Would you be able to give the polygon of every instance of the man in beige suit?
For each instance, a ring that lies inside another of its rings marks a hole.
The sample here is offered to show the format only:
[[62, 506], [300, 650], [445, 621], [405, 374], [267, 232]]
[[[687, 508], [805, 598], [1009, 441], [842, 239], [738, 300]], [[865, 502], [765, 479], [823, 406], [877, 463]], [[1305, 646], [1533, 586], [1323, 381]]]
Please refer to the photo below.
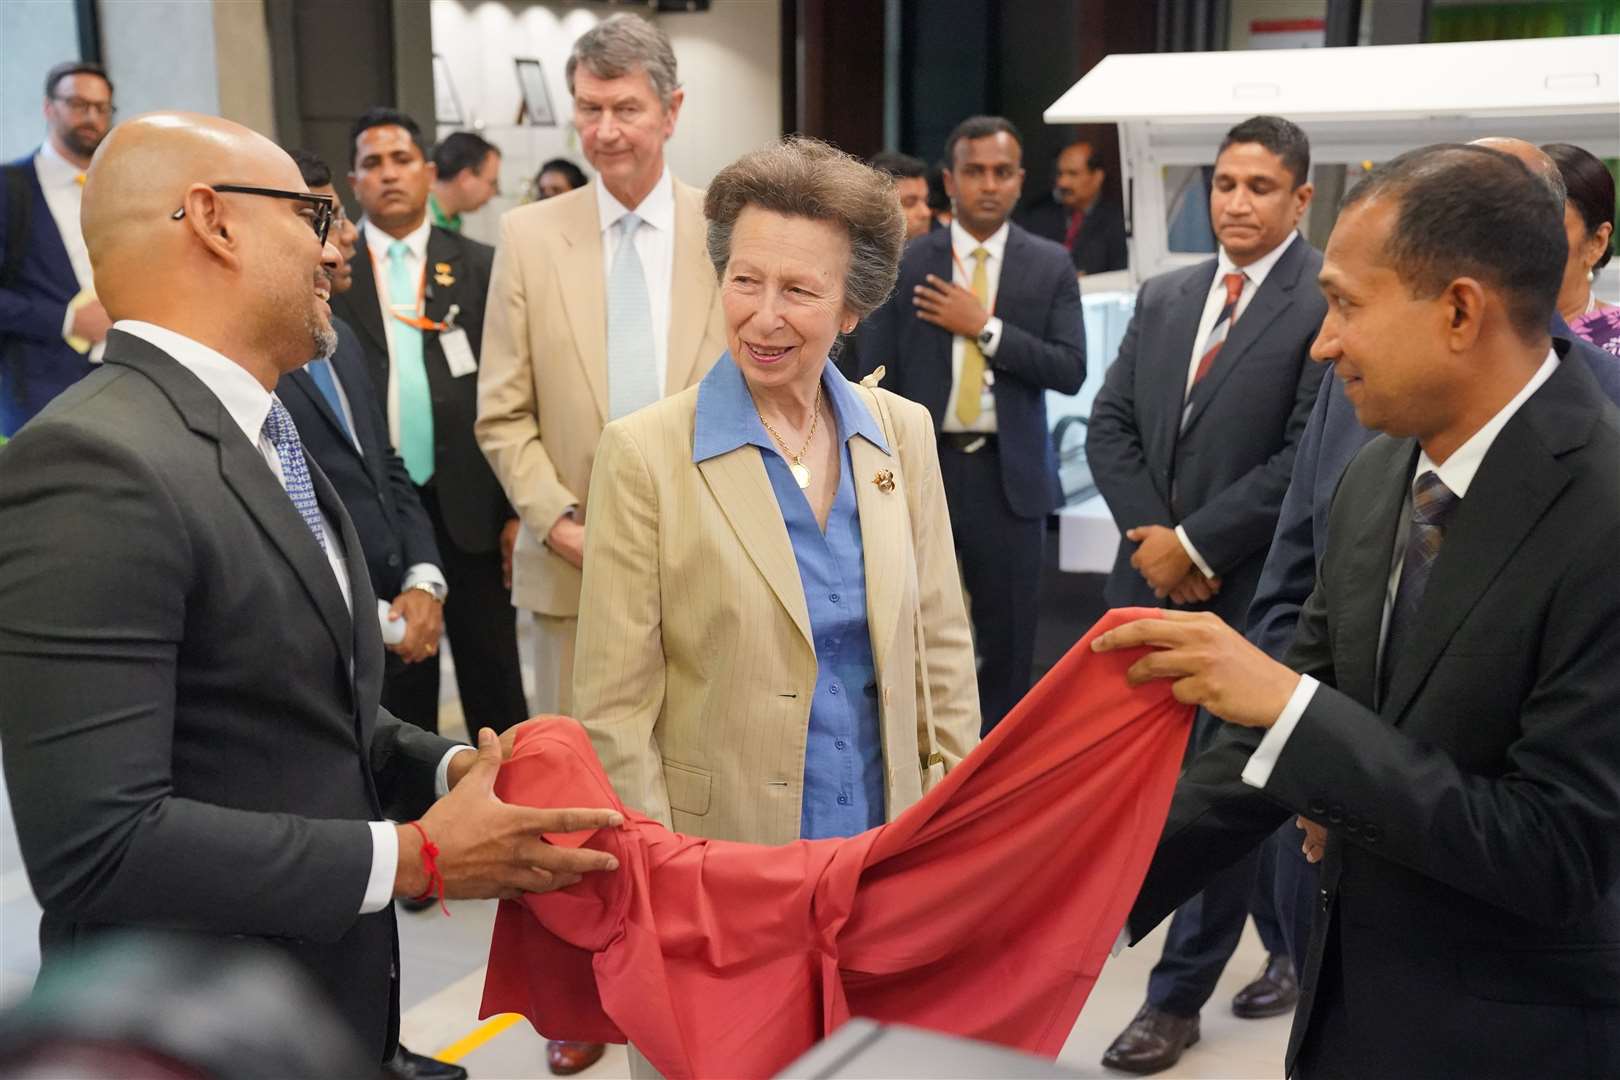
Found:
[[703, 193], [672, 178], [662, 151], [675, 126], [684, 95], [676, 80], [676, 60], [666, 34], [635, 15], [609, 17], [577, 41], [566, 69], [584, 154], [599, 176], [579, 190], [516, 209], [504, 216], [490, 291], [479, 385], [478, 441], [523, 523], [513, 562], [513, 603], [536, 614], [536, 701], [541, 712], [571, 713], [572, 666], [592, 460], [604, 423], [697, 383], [725, 348], [717, 284], [704, 250]]
[[[663, 145], [672, 136], [683, 99], [672, 48], [665, 33], [632, 14], [608, 18], [577, 40], [565, 70], [584, 153], [599, 177], [581, 189], [514, 210], [503, 217], [486, 314], [475, 436], [522, 521], [512, 567], [513, 604], [534, 613], [536, 702], [540, 712], [572, 714], [573, 663], [592, 463], [603, 424], [697, 383], [725, 348], [715, 277], [704, 250], [703, 193], [674, 179], [666, 168]], [[551, 1042], [547, 1058], [553, 1074], [568, 1075], [594, 1064], [603, 1051], [597, 1044]]]

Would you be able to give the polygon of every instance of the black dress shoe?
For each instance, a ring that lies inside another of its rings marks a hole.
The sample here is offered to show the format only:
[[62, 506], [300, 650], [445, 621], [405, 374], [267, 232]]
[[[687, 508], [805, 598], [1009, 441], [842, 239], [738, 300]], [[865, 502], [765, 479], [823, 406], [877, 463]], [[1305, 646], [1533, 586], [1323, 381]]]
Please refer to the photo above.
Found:
[[1259, 976], [1235, 995], [1232, 1002], [1233, 1013], [1240, 1018], [1252, 1019], [1267, 1018], [1286, 1014], [1294, 1009], [1299, 996], [1297, 979], [1291, 959], [1286, 956], [1271, 956]]
[[385, 1065], [385, 1075], [402, 1080], [467, 1080], [469, 1074], [465, 1068], [410, 1051], [401, 1043], [393, 1058]]
[[429, 896], [425, 898], [416, 898], [398, 897], [395, 902], [404, 910], [412, 913], [424, 911], [437, 906], [439, 902], [437, 896]]
[[1140, 1075], [1156, 1073], [1174, 1066], [1187, 1048], [1197, 1043], [1200, 1037], [1198, 1017], [1179, 1017], [1145, 1004], [1127, 1027], [1109, 1046], [1102, 1059], [1102, 1064], [1107, 1067]]

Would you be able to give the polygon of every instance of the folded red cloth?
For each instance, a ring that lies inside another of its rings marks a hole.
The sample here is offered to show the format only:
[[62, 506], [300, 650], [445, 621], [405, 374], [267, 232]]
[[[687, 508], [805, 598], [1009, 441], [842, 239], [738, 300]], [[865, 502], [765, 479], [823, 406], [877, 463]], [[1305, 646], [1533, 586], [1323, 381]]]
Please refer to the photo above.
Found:
[[[1155, 612], [1133, 608], [1107, 614], [945, 780], [892, 822], [856, 836], [771, 847], [682, 836], [630, 810], [623, 829], [547, 837], [553, 842], [611, 850], [621, 862], [618, 872], [593, 874], [569, 889], [500, 903], [480, 1015], [520, 1012], [547, 1038], [633, 1043], [667, 1078], [771, 1076], [852, 1015], [908, 1024], [1056, 1056], [1127, 917], [1162, 829], [1193, 712], [1174, 701], [1165, 681], [1130, 690], [1123, 673], [1142, 652], [1092, 654], [1088, 642], [1103, 630]], [[578, 723], [557, 717], [526, 728], [496, 784], [501, 799], [540, 807], [621, 806]]]

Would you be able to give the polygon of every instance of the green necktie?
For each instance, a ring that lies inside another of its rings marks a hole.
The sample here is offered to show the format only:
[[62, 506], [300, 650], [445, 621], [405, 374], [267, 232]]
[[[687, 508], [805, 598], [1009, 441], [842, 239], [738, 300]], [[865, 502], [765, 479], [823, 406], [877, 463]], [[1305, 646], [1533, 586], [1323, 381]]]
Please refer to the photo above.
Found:
[[[431, 395], [425, 366], [423, 331], [395, 317], [390, 319], [388, 331], [393, 347], [393, 362], [397, 385], [399, 452], [413, 481], [419, 486], [427, 483], [434, 473], [434, 431]], [[409, 248], [404, 242], [395, 240], [388, 249], [388, 295], [392, 312], [413, 319], [421, 314], [417, 309], [419, 280], [411, 272], [407, 259]]]

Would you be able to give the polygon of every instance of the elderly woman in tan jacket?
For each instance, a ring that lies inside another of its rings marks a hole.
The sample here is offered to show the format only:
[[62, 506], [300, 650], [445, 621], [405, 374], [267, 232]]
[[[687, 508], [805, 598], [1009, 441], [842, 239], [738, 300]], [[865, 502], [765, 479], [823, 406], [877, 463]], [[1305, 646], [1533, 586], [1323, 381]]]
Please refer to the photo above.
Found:
[[719, 175], [707, 192], [708, 246], [720, 283], [729, 350], [699, 385], [607, 425], [594, 464], [574, 689], [576, 711], [624, 802], [687, 834], [764, 843], [849, 835], [892, 819], [974, 747], [979, 727], [974, 664], [930, 417], [922, 406], [844, 380], [828, 354], [893, 288], [905, 232], [891, 180], [822, 142], [792, 138], [743, 157]]

